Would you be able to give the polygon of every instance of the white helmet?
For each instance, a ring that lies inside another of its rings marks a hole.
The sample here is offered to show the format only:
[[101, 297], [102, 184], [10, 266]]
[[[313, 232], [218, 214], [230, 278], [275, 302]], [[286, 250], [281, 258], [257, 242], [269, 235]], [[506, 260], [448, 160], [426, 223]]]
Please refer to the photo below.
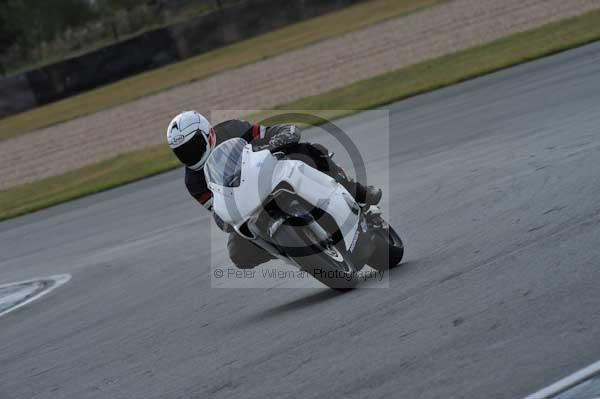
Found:
[[176, 116], [170, 123], [167, 130], [167, 140], [168, 144], [179, 160], [189, 168], [196, 171], [201, 170], [215, 145], [216, 139], [214, 130], [208, 120], [196, 111], [185, 111]]

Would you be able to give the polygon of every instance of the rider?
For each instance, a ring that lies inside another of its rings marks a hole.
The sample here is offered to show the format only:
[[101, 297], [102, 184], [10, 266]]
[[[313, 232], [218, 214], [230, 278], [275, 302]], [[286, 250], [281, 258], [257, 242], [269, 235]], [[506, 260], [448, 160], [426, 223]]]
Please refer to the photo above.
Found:
[[[212, 212], [212, 194], [206, 183], [203, 168], [212, 150], [219, 144], [229, 139], [241, 137], [255, 146], [277, 150], [285, 149], [287, 154], [292, 153], [294, 158], [300, 159], [331, 176], [352, 194], [357, 202], [367, 205], [376, 205], [381, 199], [382, 194], [381, 189], [370, 186], [365, 186], [348, 178], [341, 167], [335, 164], [326, 148], [318, 144], [300, 143], [300, 130], [294, 125], [275, 125], [267, 127], [240, 120], [229, 120], [218, 124], [213, 127], [207, 119], [196, 111], [186, 111], [176, 116], [169, 124], [167, 130], [167, 141], [176, 156], [185, 166], [185, 184], [191, 195], [208, 210]], [[243, 269], [252, 268], [273, 258], [268, 252], [240, 236], [214, 214], [215, 221], [220, 228], [229, 233], [228, 248], [230, 258], [237, 267]]]

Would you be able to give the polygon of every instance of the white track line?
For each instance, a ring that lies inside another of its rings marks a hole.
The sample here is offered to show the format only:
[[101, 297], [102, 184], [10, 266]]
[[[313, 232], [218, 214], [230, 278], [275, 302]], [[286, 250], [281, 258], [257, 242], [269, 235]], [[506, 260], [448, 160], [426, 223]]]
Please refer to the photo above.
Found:
[[591, 365], [564, 378], [557, 382], [533, 394], [526, 397], [525, 399], [546, 399], [558, 394], [578, 384], [595, 375], [600, 373], [600, 361], [599, 361]]
[[69, 281], [71, 279], [71, 275], [67, 274], [61, 274], [52, 276], [40, 278], [35, 278], [23, 281], [5, 284], [0, 285], [0, 289], [12, 286], [30, 283], [38, 281], [52, 281], [52, 284], [48, 288], [41, 291], [37, 294], [31, 297], [15, 306], [0, 312], [0, 317], [26, 305], [53, 291], [55, 289]]

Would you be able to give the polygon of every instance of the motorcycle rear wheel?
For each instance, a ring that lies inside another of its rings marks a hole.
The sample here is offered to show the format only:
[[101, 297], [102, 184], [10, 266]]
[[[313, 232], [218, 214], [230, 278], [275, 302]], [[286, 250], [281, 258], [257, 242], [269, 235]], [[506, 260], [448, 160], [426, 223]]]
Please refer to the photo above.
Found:
[[404, 244], [400, 236], [392, 227], [388, 225], [387, 228], [381, 228], [376, 231], [374, 239], [375, 243], [375, 250], [367, 263], [370, 266], [379, 271], [389, 270], [398, 266], [402, 261], [404, 253]]

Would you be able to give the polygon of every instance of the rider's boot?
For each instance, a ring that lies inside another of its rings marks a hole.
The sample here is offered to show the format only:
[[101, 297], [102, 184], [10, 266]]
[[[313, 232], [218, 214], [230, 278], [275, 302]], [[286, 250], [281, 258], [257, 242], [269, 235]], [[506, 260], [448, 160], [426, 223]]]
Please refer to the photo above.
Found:
[[369, 186], [364, 187], [365, 191], [364, 202], [365, 205], [376, 205], [381, 201], [382, 195], [382, 190], [379, 188], [371, 185]]

